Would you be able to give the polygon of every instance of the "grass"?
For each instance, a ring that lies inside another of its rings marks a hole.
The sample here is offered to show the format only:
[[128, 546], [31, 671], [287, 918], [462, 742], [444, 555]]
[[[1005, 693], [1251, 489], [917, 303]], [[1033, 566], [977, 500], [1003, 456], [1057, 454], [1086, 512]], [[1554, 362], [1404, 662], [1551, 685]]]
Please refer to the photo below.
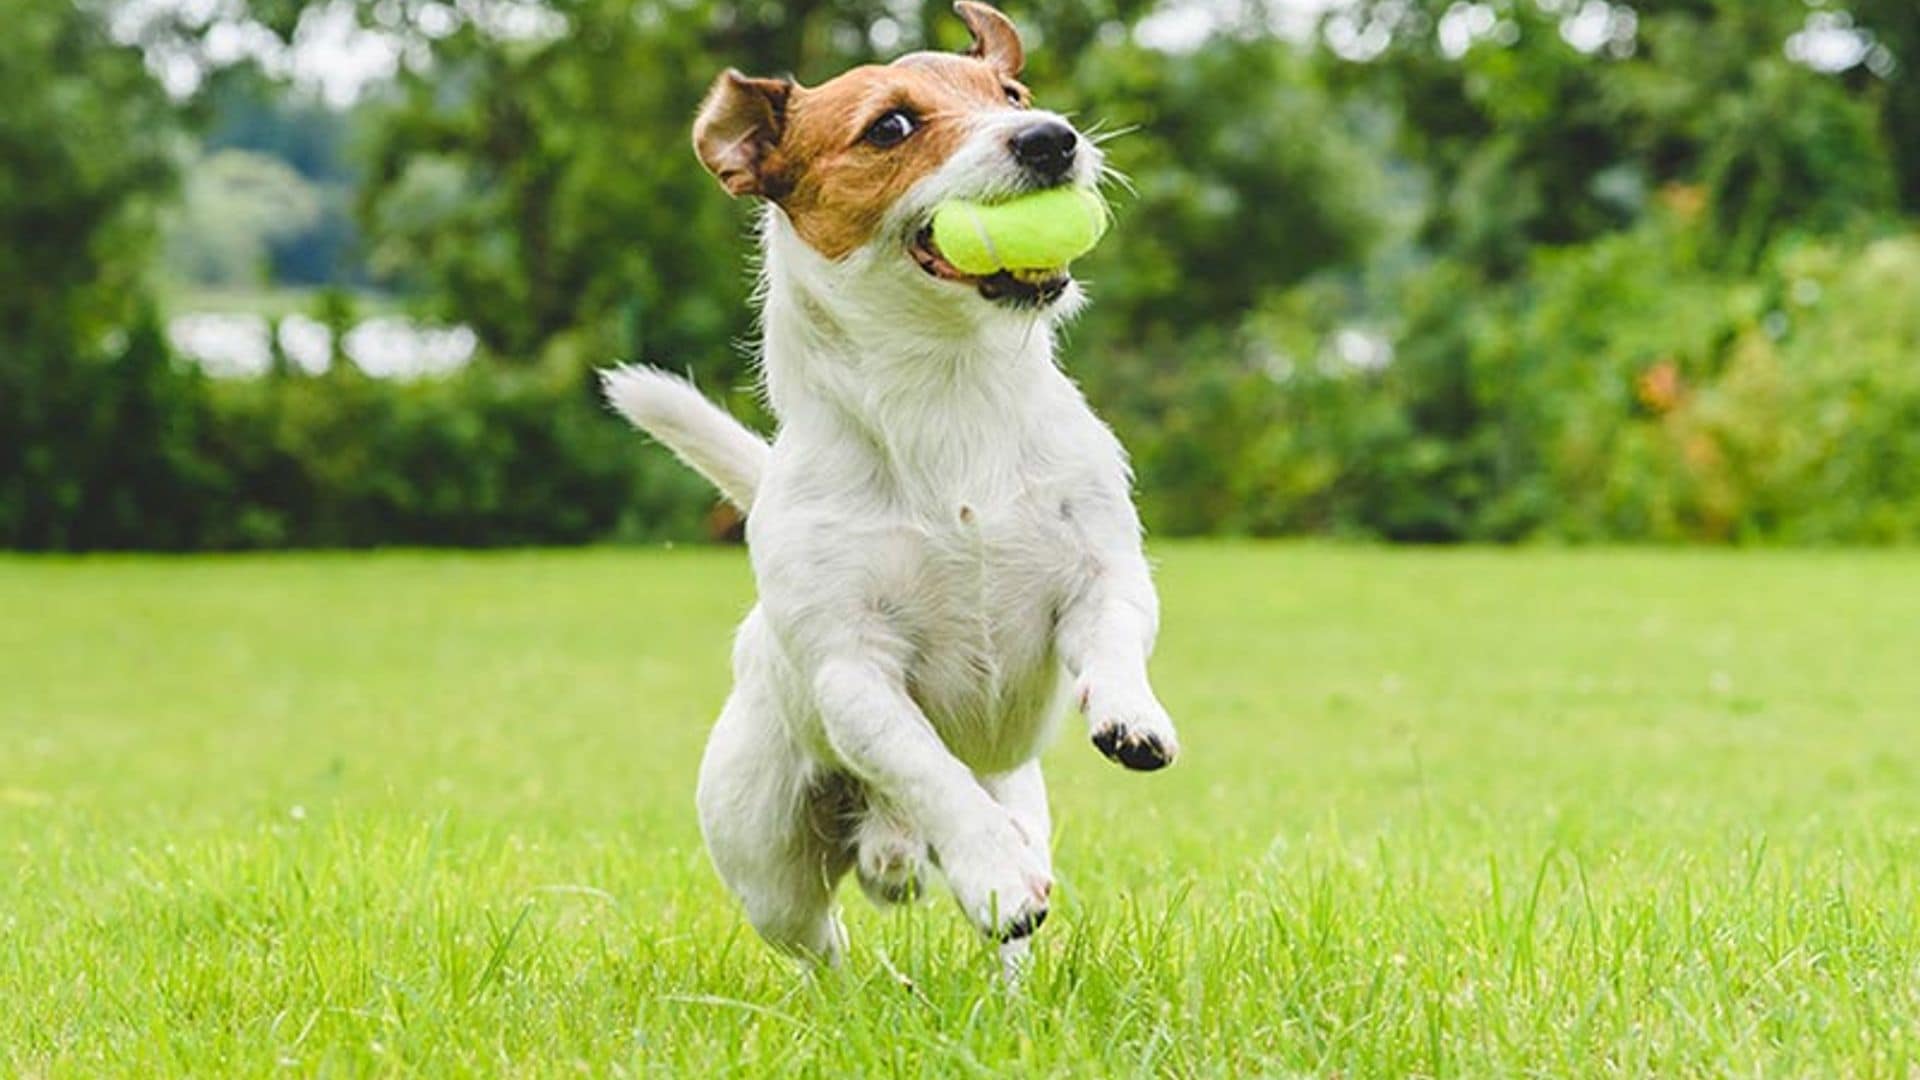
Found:
[[1186, 756], [1170, 773], [1129, 776], [1102, 762], [1075, 729], [1051, 753], [1061, 886], [1023, 993], [996, 986], [990, 956], [944, 899], [890, 915], [845, 892], [854, 947], [846, 968], [810, 978], [766, 951], [745, 928], [704, 862], [690, 800], [703, 729], [725, 693], [728, 634], [752, 587], [737, 551], [0, 561], [0, 1074], [35, 1076], [422, 1073], [654, 1075], [1914, 1076], [1920, 1058], [1920, 558], [1912, 554], [1392, 551], [1234, 545], [1159, 546], [1166, 617], [1156, 680], [1183, 728]]

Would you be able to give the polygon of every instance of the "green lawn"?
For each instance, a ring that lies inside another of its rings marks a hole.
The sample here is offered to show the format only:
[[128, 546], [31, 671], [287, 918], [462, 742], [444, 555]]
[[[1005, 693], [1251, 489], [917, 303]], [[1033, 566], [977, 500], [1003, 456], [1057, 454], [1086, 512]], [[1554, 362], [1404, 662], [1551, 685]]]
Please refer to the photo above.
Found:
[[846, 968], [810, 978], [758, 944], [705, 864], [691, 803], [697, 752], [725, 689], [730, 626], [748, 605], [752, 583], [740, 552], [711, 550], [0, 561], [0, 1075], [406, 1073], [799, 1075], [1914, 1075], [1920, 1056], [1920, 562], [1915, 554], [1410, 551], [1157, 544], [1166, 615], [1156, 681], [1182, 727], [1185, 756], [1169, 773], [1128, 775], [1103, 761], [1074, 726], [1051, 754], [1060, 885], [1024, 991], [1010, 995], [946, 898], [889, 915], [844, 890], [854, 945]]

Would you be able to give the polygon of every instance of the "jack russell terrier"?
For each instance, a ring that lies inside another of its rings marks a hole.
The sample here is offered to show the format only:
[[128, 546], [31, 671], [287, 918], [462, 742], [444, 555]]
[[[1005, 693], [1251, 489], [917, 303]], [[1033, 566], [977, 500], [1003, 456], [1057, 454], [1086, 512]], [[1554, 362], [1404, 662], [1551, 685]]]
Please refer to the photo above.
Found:
[[778, 433], [769, 444], [676, 377], [633, 365], [603, 373], [610, 404], [708, 478], [743, 511], [759, 596], [733, 648], [734, 687], [712, 732], [699, 773], [697, 804], [710, 858], [758, 932], [774, 946], [824, 964], [836, 963], [846, 946], [834, 890], [849, 868], [876, 903], [907, 900], [937, 868], [971, 922], [1000, 946], [1011, 969], [1046, 916], [1052, 887], [1049, 810], [1038, 756], [1071, 702], [1084, 711], [1095, 747], [1130, 770], [1159, 770], [1177, 756], [1176, 730], [1147, 679], [1158, 613], [1123, 449], [1053, 360], [1053, 327], [1082, 306], [1082, 289], [1066, 272], [968, 275], [947, 262], [931, 241], [930, 214], [945, 199], [989, 201], [1065, 184], [1092, 188], [1102, 176], [1102, 154], [1062, 116], [1033, 107], [1022, 83], [1023, 48], [1014, 25], [993, 7], [963, 0], [954, 6], [974, 38], [967, 54], [913, 53], [884, 66], [860, 66], [816, 87], [725, 71], [700, 106], [692, 137], [699, 158], [731, 195], [761, 198], [761, 366]]

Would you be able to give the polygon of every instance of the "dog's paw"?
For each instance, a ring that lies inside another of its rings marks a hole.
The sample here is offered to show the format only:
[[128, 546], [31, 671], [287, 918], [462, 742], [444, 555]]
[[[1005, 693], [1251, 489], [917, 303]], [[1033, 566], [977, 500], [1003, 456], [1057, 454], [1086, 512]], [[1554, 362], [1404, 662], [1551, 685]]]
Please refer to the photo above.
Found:
[[1052, 884], [1051, 876], [1034, 856], [1010, 818], [977, 836], [934, 852], [937, 863], [965, 914], [987, 937], [1003, 943], [1025, 939], [1038, 930], [1047, 917]]
[[1092, 744], [1107, 758], [1134, 771], [1154, 771], [1172, 764], [1178, 755], [1179, 744], [1171, 718], [1150, 693], [1126, 696], [1105, 694], [1096, 684], [1090, 682], [1080, 687], [1079, 700], [1088, 720]]
[[918, 899], [924, 892], [923, 882], [927, 857], [927, 846], [906, 827], [877, 814], [871, 814], [861, 821], [855, 836], [855, 872], [861, 888], [872, 901], [881, 905], [900, 904]]
[[1110, 760], [1136, 771], [1155, 771], [1172, 763], [1177, 753], [1177, 745], [1171, 747], [1154, 731], [1143, 731], [1118, 722], [1094, 730], [1090, 738], [1096, 748]]

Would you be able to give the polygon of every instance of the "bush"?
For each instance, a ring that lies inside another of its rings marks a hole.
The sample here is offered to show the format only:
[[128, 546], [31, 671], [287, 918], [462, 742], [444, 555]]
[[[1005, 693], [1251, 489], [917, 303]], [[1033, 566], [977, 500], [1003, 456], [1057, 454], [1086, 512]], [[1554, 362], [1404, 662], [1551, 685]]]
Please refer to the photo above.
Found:
[[221, 521], [207, 530], [202, 543], [216, 547], [422, 545], [497, 546], [705, 536], [714, 499], [709, 487], [663, 456], [643, 451], [638, 436], [599, 403], [595, 381], [585, 366], [557, 365], [524, 371], [476, 365], [450, 377], [404, 382], [375, 381], [344, 365], [319, 378], [294, 377], [215, 384], [208, 456], [225, 466]]
[[1753, 274], [1734, 274], [1701, 255], [1712, 227], [1705, 216], [1676, 211], [1588, 244], [1537, 252], [1527, 272], [1508, 285], [1492, 286], [1455, 263], [1436, 263], [1415, 274], [1402, 291], [1393, 362], [1381, 369], [1344, 363], [1335, 348], [1340, 306], [1321, 284], [1305, 287], [1248, 322], [1245, 332], [1184, 353], [1180, 374], [1154, 376], [1151, 361], [1125, 351], [1113, 353], [1093, 388], [1114, 398], [1113, 418], [1136, 455], [1149, 527], [1168, 532], [1317, 533], [1418, 541], [1513, 540], [1825, 543], [1894, 543], [1920, 537], [1920, 237], [1785, 242]]
[[[1920, 236], [1785, 243], [1752, 275], [1720, 271], [1698, 257], [1702, 225], [1679, 212], [1592, 243], [1537, 255], [1525, 276], [1495, 289], [1454, 264], [1431, 264], [1408, 280], [1391, 364], [1359, 363], [1345, 353], [1342, 287], [1317, 280], [1271, 300], [1239, 328], [1112, 344], [1070, 362], [1134, 453], [1144, 517], [1154, 533], [1312, 534], [1424, 541], [1483, 540], [1889, 543], [1920, 540]], [[705, 482], [644, 442], [600, 404], [589, 364], [562, 346], [536, 366], [477, 363], [451, 376], [407, 382], [370, 379], [344, 363], [319, 378], [284, 373], [254, 380], [214, 381], [172, 360], [150, 316], [89, 355], [0, 368], [18, 482], [0, 490], [0, 542], [27, 548], [235, 548], [401, 544], [480, 546], [711, 537], [732, 527]]]
[[1836, 241], [1787, 243], [1752, 276], [1726, 277], [1705, 268], [1692, 257], [1703, 238], [1694, 226], [1668, 219], [1550, 259], [1538, 267], [1526, 310], [1480, 344], [1482, 362], [1510, 391], [1499, 416], [1518, 475], [1492, 511], [1522, 523], [1527, 534], [1582, 539], [1778, 542], [1811, 541], [1889, 542], [1920, 537], [1920, 458], [1913, 433], [1920, 395], [1911, 359], [1920, 340], [1920, 242], [1911, 237], [1859, 244]]
[[731, 526], [708, 486], [663, 454], [644, 451], [640, 437], [599, 404], [594, 378], [583, 365], [511, 370], [478, 364], [450, 377], [404, 382], [374, 380], [344, 365], [323, 376], [217, 381], [173, 365], [155, 333], [142, 333], [111, 363], [82, 366], [84, 407], [66, 409], [80, 424], [38, 434], [28, 457], [46, 463], [25, 498], [0, 499], [0, 542], [20, 548], [105, 549], [215, 549], [397, 545], [496, 546], [709, 537]]

